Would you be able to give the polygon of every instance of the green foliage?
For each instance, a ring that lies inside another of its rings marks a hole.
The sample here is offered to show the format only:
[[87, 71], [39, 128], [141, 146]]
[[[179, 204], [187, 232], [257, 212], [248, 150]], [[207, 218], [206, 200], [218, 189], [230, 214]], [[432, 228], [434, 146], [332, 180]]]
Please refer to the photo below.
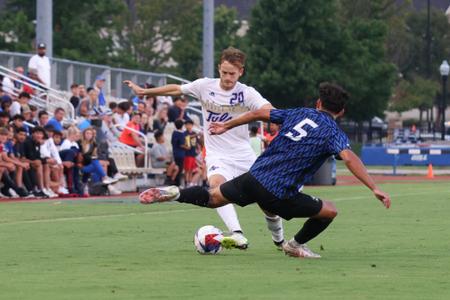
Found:
[[419, 76], [415, 76], [410, 80], [401, 79], [397, 85], [395, 93], [393, 97], [389, 108], [393, 111], [401, 112], [409, 110], [415, 108], [427, 109], [431, 108], [433, 104], [433, 100], [437, 92], [439, 92], [440, 86], [436, 81], [424, 79], [423, 77]]
[[273, 0], [261, 0], [254, 8], [250, 25], [249, 40], [249, 73], [251, 81], [277, 106], [296, 106], [308, 104], [317, 97], [317, 86], [322, 81], [334, 81], [344, 86], [352, 95], [351, 100], [347, 107], [347, 117], [356, 121], [366, 120], [383, 113], [390, 95], [394, 71], [393, 65], [385, 62], [384, 51], [384, 42], [387, 26], [380, 20], [362, 18], [340, 21], [337, 1], [292, 0], [280, 2]]

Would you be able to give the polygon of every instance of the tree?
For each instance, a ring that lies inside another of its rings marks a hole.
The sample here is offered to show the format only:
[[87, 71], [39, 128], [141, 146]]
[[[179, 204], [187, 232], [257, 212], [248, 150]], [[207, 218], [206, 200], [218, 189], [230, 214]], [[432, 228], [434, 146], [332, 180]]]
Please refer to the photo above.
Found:
[[281, 2], [274, 0], [260, 0], [252, 12], [249, 36], [249, 77], [254, 85], [277, 106], [296, 106], [308, 104], [317, 97], [317, 86], [322, 81], [335, 81], [344, 86], [352, 95], [346, 109], [348, 118], [360, 122], [382, 114], [386, 107], [392, 89], [395, 67], [385, 61], [384, 43], [388, 26], [381, 20], [364, 18], [342, 21], [337, 1], [289, 0]]

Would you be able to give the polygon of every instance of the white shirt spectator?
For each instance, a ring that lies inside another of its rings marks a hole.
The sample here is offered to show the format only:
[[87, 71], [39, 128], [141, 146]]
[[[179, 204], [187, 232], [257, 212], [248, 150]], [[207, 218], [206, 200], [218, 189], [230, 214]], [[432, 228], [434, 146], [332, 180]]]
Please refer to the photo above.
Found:
[[[123, 127], [126, 126], [129, 121], [130, 121], [130, 117], [128, 113], [123, 113], [125, 114], [121, 115], [117, 113], [116, 112], [113, 116], [113, 120], [114, 124], [120, 124], [122, 128]], [[122, 129], [121, 127], [120, 129]]]
[[18, 101], [14, 101], [11, 105], [10, 107], [10, 111], [9, 112], [11, 117], [13, 117], [18, 114], [21, 114], [21, 105]]
[[2, 87], [4, 92], [10, 95], [13, 95], [14, 87], [14, 83], [9, 77], [5, 76], [2, 81]]
[[46, 87], [50, 87], [51, 77], [51, 67], [49, 58], [46, 56], [42, 56], [42, 57], [36, 54], [31, 57], [28, 64], [28, 68], [37, 70], [37, 74], [38, 76], [43, 82]]
[[41, 158], [52, 158], [56, 160], [57, 162], [57, 164], [62, 164], [62, 160], [61, 159], [57, 148], [53, 140], [53, 138], [48, 138], [40, 148], [41, 156]]
[[74, 141], [70, 141], [69, 139], [65, 139], [61, 145], [59, 150], [61, 151], [65, 150], [69, 150], [74, 147], [74, 148], [79, 149], [79, 147], [78, 143]]

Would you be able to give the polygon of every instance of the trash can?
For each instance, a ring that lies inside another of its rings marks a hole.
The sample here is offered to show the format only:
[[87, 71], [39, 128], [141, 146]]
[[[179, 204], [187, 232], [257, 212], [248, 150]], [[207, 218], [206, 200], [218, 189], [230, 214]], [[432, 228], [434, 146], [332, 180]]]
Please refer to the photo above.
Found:
[[329, 156], [331, 157], [327, 158], [323, 164], [317, 171], [314, 175], [310, 183], [308, 184], [313, 185], [335, 185], [336, 183], [336, 161], [334, 157], [335, 156]]

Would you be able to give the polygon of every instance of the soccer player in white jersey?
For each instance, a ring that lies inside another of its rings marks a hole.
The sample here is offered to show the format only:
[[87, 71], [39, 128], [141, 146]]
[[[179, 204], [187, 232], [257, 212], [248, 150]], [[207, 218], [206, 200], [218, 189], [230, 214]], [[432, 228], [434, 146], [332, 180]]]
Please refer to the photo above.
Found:
[[[249, 141], [249, 131], [247, 125], [234, 128], [222, 135], [211, 135], [207, 132], [210, 122], [225, 122], [246, 112], [261, 109], [272, 109], [272, 105], [253, 88], [239, 82], [238, 79], [243, 75], [246, 56], [243, 52], [230, 46], [222, 52], [218, 69], [221, 78], [206, 78], [198, 79], [190, 83], [181, 85], [171, 84], [155, 88], [145, 89], [141, 88], [136, 84], [128, 80], [124, 81], [137, 95], [159, 96], [157, 95], [172, 96], [187, 95], [195, 97], [201, 102], [203, 118], [206, 153], [207, 174], [210, 187], [214, 188], [248, 171], [256, 158]], [[232, 234], [229, 240], [232, 247], [243, 249], [248, 248], [248, 240], [244, 237], [234, 206], [230, 204], [216, 209], [218, 213]], [[280, 247], [284, 241], [281, 217], [265, 212], [267, 225], [272, 234], [272, 239], [276, 246]]]

